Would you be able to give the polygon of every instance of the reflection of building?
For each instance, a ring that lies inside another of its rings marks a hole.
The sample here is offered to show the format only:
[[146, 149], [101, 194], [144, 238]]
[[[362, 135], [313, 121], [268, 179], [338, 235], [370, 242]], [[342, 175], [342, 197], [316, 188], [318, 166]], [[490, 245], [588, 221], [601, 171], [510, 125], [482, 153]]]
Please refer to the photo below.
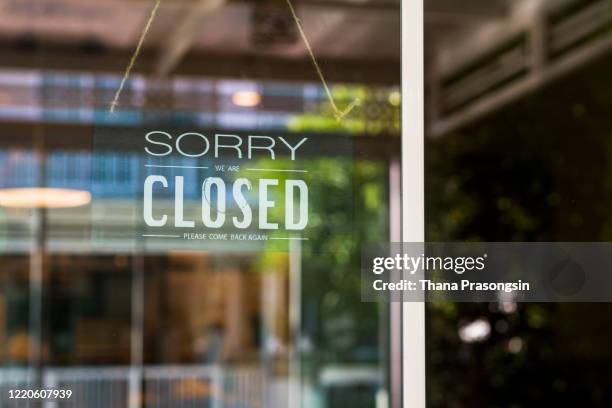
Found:
[[[135, 74], [125, 86], [126, 103], [113, 115], [108, 114], [108, 102], [121, 82], [121, 76], [83, 72], [30, 70], [26, 71], [2, 70], [0, 74], [1, 95], [0, 118], [10, 121], [87, 124], [92, 126], [113, 125], [136, 125], [161, 120], [208, 129], [226, 129], [250, 131], [341, 131], [362, 135], [399, 134], [399, 88], [393, 84], [370, 87], [358, 84], [334, 85], [331, 90], [337, 104], [344, 106], [358, 98], [361, 106], [344, 122], [328, 121], [329, 101], [321, 84], [316, 82], [290, 83], [283, 81], [264, 81], [196, 79], [192, 77], [153, 80]], [[238, 100], [247, 90], [258, 98], [254, 104], [245, 105]]]

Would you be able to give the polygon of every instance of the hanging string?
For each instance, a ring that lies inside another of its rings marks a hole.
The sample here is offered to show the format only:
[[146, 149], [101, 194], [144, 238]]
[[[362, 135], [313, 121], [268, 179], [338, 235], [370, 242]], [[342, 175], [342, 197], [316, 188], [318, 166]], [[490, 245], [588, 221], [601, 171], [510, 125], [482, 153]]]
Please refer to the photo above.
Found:
[[119, 99], [125, 85], [130, 75], [132, 70], [135, 65], [148, 32], [156, 16], [158, 10], [161, 4], [161, 0], [157, 0], [151, 12], [147, 22], [142, 32], [138, 43], [136, 48], [126, 69], [120, 84], [110, 105], [109, 110], [110, 113], [114, 113], [115, 109], [119, 104]]

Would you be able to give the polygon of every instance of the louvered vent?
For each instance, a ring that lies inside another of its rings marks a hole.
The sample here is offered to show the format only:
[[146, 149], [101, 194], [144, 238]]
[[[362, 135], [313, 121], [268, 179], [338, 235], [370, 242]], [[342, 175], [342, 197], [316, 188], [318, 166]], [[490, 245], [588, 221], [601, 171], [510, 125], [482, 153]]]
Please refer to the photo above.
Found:
[[549, 58], [554, 60], [601, 38], [612, 34], [612, 1], [608, 0], [583, 0], [571, 4], [551, 12], [548, 19], [549, 23], [548, 32], [548, 48]]
[[472, 102], [494, 92], [509, 83], [522, 77], [527, 74], [529, 66], [527, 35], [522, 34], [515, 37], [452, 74], [443, 80], [441, 85], [441, 114], [447, 115], [459, 110]]

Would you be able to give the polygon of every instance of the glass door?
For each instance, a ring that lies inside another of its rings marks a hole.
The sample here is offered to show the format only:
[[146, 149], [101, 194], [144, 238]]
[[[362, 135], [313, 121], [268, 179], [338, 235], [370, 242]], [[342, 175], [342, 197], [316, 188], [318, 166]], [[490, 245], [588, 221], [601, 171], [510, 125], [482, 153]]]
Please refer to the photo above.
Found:
[[368, 407], [401, 407], [401, 362], [392, 357], [401, 350], [399, 310], [387, 304], [363, 303], [360, 292], [360, 250], [365, 243], [399, 239], [401, 176], [400, 1], [335, 2], [218, 1], [115, 1], [23, 0], [3, 2], [0, 15], [0, 211], [0, 406], [81, 407]]

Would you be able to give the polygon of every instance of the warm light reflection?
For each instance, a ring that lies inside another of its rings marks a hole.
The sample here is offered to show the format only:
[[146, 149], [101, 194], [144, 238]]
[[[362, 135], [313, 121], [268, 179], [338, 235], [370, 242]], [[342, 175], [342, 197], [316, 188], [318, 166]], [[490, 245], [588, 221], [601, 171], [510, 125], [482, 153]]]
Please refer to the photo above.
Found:
[[9, 96], [5, 93], [4, 92], [0, 92], [0, 106], [8, 106], [10, 102], [11, 101]]
[[232, 101], [236, 106], [245, 107], [253, 107], [258, 105], [261, 101], [261, 96], [259, 92], [255, 91], [236, 91], [232, 96]]
[[68, 189], [50, 188], [12, 188], [10, 189], [0, 189], [0, 205], [7, 207], [30, 208], [64, 208], [81, 206], [88, 204], [91, 200], [91, 195], [88, 191]]

